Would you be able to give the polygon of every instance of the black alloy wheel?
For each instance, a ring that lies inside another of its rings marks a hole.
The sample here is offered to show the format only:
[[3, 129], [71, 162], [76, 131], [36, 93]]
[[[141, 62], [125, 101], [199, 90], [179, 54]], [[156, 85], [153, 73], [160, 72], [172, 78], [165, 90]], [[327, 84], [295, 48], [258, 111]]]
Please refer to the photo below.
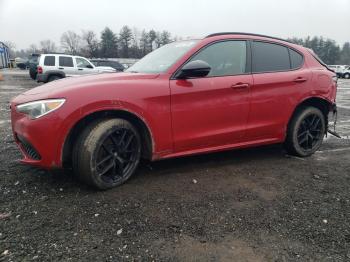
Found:
[[310, 114], [302, 120], [297, 133], [297, 138], [299, 146], [306, 151], [314, 149], [312, 148], [319, 143], [319, 141], [323, 139], [323, 133], [324, 135], [323, 129], [322, 120], [320, 116], [316, 114]]
[[119, 128], [107, 136], [103, 142], [102, 142], [98, 151], [95, 163], [97, 174], [104, 182], [109, 183], [117, 183], [122, 180], [129, 174], [130, 170], [133, 170], [137, 162], [139, 145], [135, 133], [128, 129], [124, 128]]
[[99, 120], [87, 126], [80, 136], [73, 150], [73, 170], [82, 181], [95, 187], [103, 190], [115, 187], [122, 184], [129, 179], [136, 170], [141, 158], [141, 140], [137, 129], [127, 120], [115, 118], [116, 119], [109, 119]]
[[322, 144], [323, 139], [325, 135], [326, 129], [326, 118], [324, 114], [321, 110], [317, 108], [312, 106], [304, 107], [298, 109], [288, 124], [286, 140], [285, 141], [285, 147], [288, 153], [299, 156], [304, 157], [311, 155], [319, 149]]

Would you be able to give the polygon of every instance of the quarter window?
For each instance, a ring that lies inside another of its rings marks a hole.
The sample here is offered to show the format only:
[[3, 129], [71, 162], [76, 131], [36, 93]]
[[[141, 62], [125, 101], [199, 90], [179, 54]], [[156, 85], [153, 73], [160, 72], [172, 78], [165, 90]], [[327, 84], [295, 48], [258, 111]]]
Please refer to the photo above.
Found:
[[282, 71], [286, 71], [290, 70], [290, 63], [288, 50], [286, 47], [276, 44], [254, 41], [252, 44], [252, 53], [253, 57], [252, 62], [252, 69], [253, 73], [265, 72]]
[[55, 56], [45, 56], [44, 63], [45, 66], [55, 66]]
[[290, 52], [291, 66], [292, 69], [296, 69], [301, 67], [303, 63], [303, 56], [297, 52], [291, 49], [289, 49]]
[[246, 41], [222, 41], [224, 42], [215, 43], [207, 47], [191, 58], [191, 61], [200, 60], [207, 62], [211, 68], [211, 70], [208, 76], [218, 76], [233, 75], [244, 74], [246, 71]]
[[73, 67], [73, 61], [72, 57], [60, 56], [59, 59], [59, 66], [66, 67]]

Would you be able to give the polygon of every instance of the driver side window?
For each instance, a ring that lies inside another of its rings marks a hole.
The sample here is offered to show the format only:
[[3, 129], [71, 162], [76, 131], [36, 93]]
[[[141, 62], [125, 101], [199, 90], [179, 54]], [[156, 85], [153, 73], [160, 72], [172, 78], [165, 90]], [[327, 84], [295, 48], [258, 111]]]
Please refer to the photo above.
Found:
[[211, 68], [210, 72], [206, 77], [222, 76], [233, 75], [246, 74], [246, 54], [247, 52], [246, 41], [224, 41], [222, 42], [215, 43], [206, 47], [194, 56], [192, 57], [190, 61], [201, 60], [207, 62]]
[[91, 64], [85, 59], [81, 58], [76, 58], [76, 63], [78, 68], [91, 68]]

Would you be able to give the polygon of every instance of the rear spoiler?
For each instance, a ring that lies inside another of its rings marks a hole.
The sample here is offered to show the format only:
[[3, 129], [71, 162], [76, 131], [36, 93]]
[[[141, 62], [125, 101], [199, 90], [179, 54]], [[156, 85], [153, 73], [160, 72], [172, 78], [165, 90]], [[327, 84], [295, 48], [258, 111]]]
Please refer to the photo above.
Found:
[[309, 52], [322, 66], [326, 67], [326, 69], [334, 73], [336, 73], [333, 69], [329, 68], [327, 64], [324, 63], [312, 49], [308, 48], [306, 48]]

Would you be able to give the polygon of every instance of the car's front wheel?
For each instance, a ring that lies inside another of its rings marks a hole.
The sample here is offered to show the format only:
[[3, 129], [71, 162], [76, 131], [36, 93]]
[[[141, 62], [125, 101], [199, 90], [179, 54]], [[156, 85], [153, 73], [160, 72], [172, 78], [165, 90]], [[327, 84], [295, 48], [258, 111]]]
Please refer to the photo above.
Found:
[[342, 76], [346, 79], [350, 79], [350, 73], [347, 73]]
[[305, 107], [298, 110], [291, 120], [288, 126], [287, 135], [285, 142], [285, 147], [287, 151], [291, 154], [303, 157], [310, 156], [319, 149], [322, 143], [326, 130], [326, 122], [324, 114], [317, 108], [313, 107]]
[[84, 130], [80, 136], [74, 148], [73, 155], [73, 167], [75, 172], [81, 180], [99, 189], [107, 189], [118, 186], [128, 180], [135, 171], [139, 163], [141, 154], [141, 140], [136, 128], [130, 123], [123, 119], [108, 119], [93, 123]]

